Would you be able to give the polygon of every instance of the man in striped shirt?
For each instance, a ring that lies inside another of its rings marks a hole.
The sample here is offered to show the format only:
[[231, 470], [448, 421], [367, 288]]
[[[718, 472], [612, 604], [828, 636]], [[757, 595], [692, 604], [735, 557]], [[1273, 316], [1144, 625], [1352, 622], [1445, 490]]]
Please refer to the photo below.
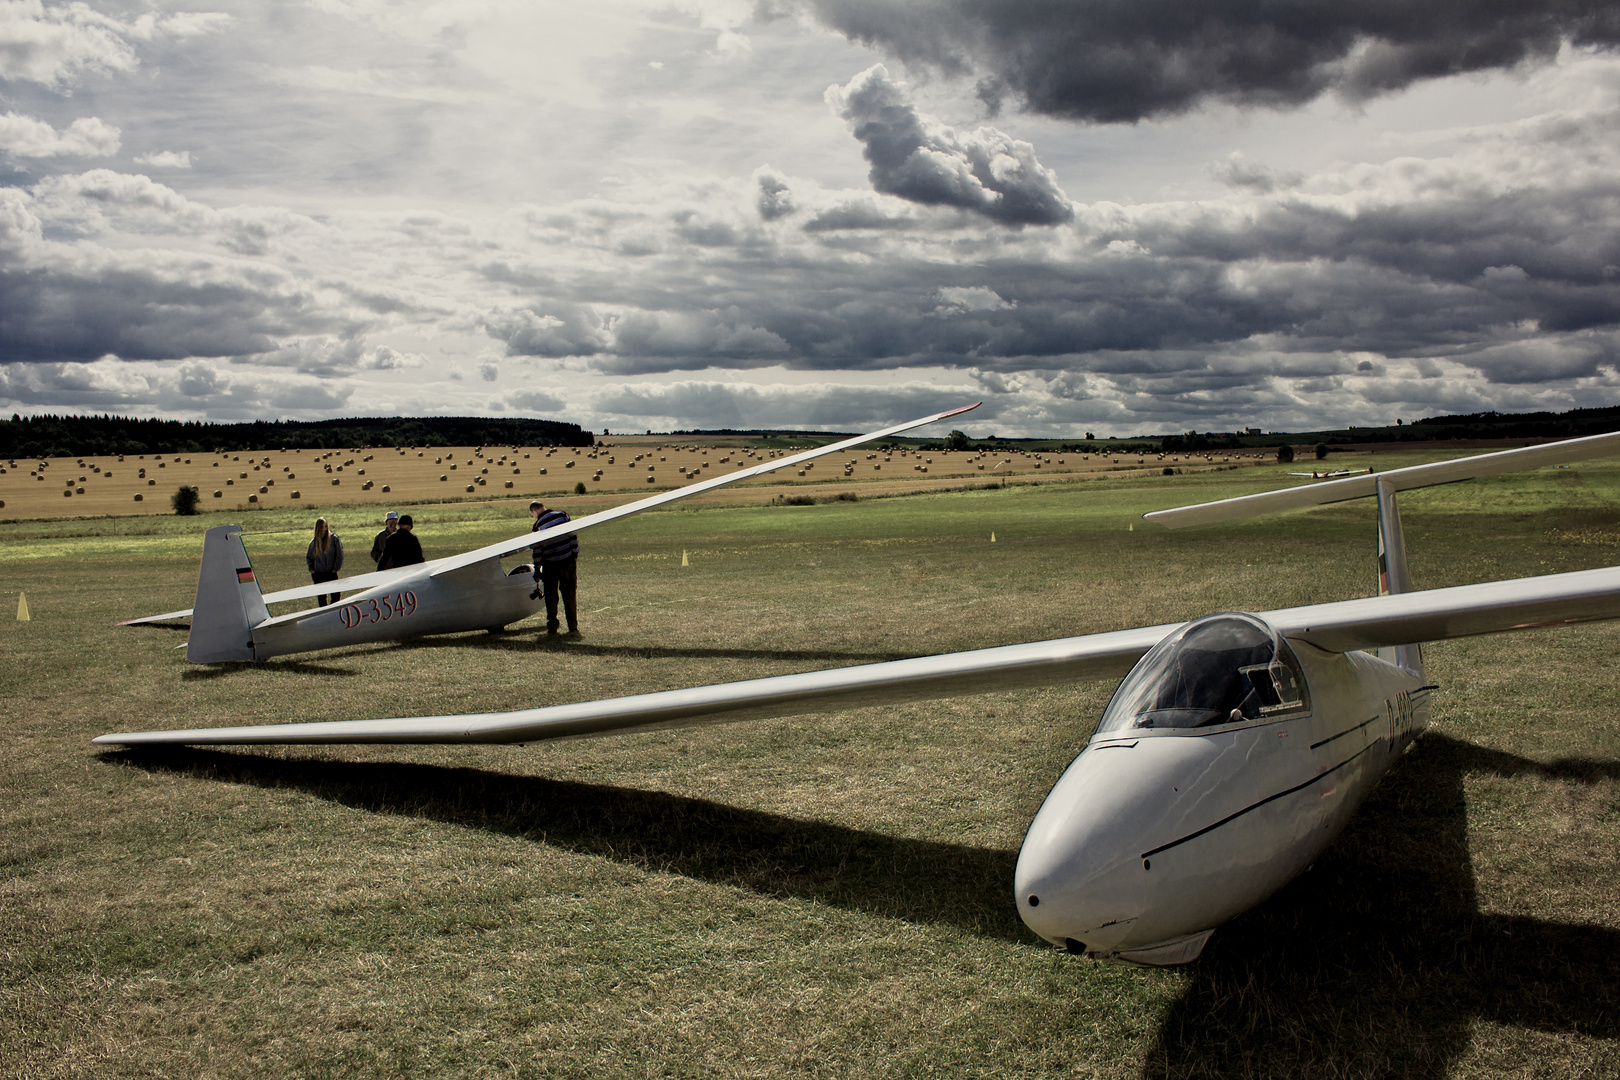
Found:
[[[569, 635], [579, 634], [576, 603], [576, 571], [578, 551], [577, 535], [555, 536], [533, 546], [536, 585], [536, 597], [543, 592], [547, 611], [547, 633], [555, 635], [559, 630], [558, 609], [559, 593], [565, 611]], [[539, 499], [530, 503], [530, 512], [534, 519], [531, 532], [539, 532], [570, 522], [568, 514], [560, 509], [547, 509]]]

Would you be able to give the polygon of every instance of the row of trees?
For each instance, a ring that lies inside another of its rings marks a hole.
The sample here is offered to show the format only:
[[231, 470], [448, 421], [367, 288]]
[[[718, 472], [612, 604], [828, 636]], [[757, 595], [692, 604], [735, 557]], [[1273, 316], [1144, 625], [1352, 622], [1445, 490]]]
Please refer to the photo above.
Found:
[[358, 418], [317, 421], [281, 421], [232, 424], [150, 419], [110, 415], [45, 415], [26, 417], [14, 414], [9, 422], [0, 421], [0, 455], [7, 458], [127, 454], [177, 454], [270, 449], [295, 446], [328, 449], [368, 446], [479, 445], [530, 445], [593, 446], [593, 436], [574, 423], [522, 418], [446, 417], [418, 418]]

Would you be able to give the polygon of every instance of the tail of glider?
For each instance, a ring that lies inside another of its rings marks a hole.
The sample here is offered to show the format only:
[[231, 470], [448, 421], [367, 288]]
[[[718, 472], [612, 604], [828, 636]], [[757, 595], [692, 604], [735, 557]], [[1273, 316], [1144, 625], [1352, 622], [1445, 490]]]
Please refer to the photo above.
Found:
[[187, 660], [193, 663], [209, 663], [255, 659], [251, 628], [269, 618], [269, 613], [241, 539], [241, 527], [233, 524], [210, 528], [206, 533], [192, 621], [186, 651]]
[[[1381, 477], [1376, 485], [1379, 525], [1378, 580], [1380, 596], [1407, 594], [1413, 590], [1407, 562], [1402, 529], [1394, 485]], [[1419, 674], [1422, 670], [1421, 644], [1404, 644], [1378, 649], [1381, 658]]]

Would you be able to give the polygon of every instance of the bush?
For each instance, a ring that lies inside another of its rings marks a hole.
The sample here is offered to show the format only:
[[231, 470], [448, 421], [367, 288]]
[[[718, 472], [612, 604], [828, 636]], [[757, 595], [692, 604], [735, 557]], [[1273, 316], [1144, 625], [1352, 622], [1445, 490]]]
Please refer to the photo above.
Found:
[[581, 481], [576, 483], [574, 489], [574, 493], [578, 495], [582, 495], [587, 493], [585, 482]]
[[1323, 460], [1327, 458], [1329, 454], [1329, 447], [1324, 443], [1318, 443], [1314, 448], [1314, 454], [1317, 460]]
[[191, 516], [196, 514], [200, 498], [199, 488], [182, 484], [171, 497], [171, 504], [175, 513], [184, 516]]
[[1295, 458], [1293, 448], [1289, 445], [1284, 444], [1278, 447], [1276, 458], [1277, 462], [1283, 464], [1288, 464], [1293, 462]]

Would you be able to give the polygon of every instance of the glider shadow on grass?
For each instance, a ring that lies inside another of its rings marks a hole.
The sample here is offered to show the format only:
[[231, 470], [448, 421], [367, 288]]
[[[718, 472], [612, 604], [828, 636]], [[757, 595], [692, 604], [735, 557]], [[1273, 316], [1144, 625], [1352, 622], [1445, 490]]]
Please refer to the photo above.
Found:
[[982, 935], [1027, 942], [1031, 936], [1018, 919], [1009, 894], [1017, 852], [901, 838], [663, 793], [433, 765], [285, 758], [185, 748], [107, 752], [103, 760], [212, 780], [298, 790], [359, 810], [424, 818], [518, 837], [643, 868], [775, 896], [799, 897], [884, 917], [951, 926]]
[[1431, 732], [1386, 776], [1345, 832], [1314, 866], [1269, 901], [1220, 929], [1189, 973], [1188, 990], [1167, 1014], [1143, 1067], [1146, 1077], [1341, 1076], [1446, 1078], [1473, 1042], [1476, 1022], [1607, 1039], [1620, 1038], [1620, 930], [1480, 912], [1468, 843], [1464, 781], [1468, 775], [1536, 776], [1589, 785], [1620, 777], [1620, 762], [1563, 761], [1545, 765]]
[[[1289, 1074], [1445, 1078], [1472, 1043], [1476, 1021], [1607, 1039], [1620, 1038], [1620, 930], [1480, 912], [1468, 846], [1464, 779], [1470, 775], [1531, 776], [1588, 784], [1620, 777], [1618, 763], [1571, 761], [1543, 765], [1431, 732], [1389, 775], [1318, 864], [1263, 905], [1223, 927], [1187, 972], [1186, 992], [1166, 1013], [1142, 1066], [1145, 1077], [1265, 1077]], [[431, 765], [331, 761], [180, 748], [117, 751], [104, 760], [213, 780], [297, 789], [359, 810], [419, 817], [516, 836], [657, 871], [778, 896], [795, 896], [872, 914], [952, 927], [1005, 940], [1030, 942], [1008, 895], [1017, 853], [895, 837], [661, 793]], [[1089, 1004], [1080, 996], [1072, 1003], [1076, 1023], [1088, 1023]]]

